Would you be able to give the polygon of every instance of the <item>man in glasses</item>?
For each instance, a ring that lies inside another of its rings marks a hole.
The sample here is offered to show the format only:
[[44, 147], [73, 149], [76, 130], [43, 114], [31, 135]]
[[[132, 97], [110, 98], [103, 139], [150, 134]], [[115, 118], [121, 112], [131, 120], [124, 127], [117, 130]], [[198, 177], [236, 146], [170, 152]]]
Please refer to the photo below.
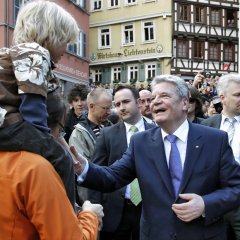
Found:
[[[79, 153], [83, 156], [88, 160], [92, 157], [95, 147], [96, 140], [99, 135], [101, 127], [113, 125], [108, 119], [108, 118], [111, 113], [112, 103], [112, 95], [105, 89], [100, 87], [93, 90], [88, 94], [87, 99], [88, 113], [80, 115], [79, 123], [75, 125], [75, 128], [72, 133], [69, 140], [69, 146], [73, 145]], [[88, 199], [86, 189], [81, 188], [78, 192], [81, 198], [84, 200]]]

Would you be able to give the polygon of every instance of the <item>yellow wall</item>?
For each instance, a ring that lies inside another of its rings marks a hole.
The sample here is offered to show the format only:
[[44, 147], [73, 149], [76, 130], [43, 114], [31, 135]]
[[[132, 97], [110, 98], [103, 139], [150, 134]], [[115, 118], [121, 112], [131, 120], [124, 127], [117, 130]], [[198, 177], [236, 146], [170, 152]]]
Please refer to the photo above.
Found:
[[[104, 0], [103, 10], [90, 13], [90, 56], [94, 53], [96, 57], [95, 61], [91, 61], [90, 65], [108, 64], [129, 61], [135, 61], [138, 59], [142, 61], [152, 61], [150, 58], [161, 63], [162, 67], [163, 73], [170, 73], [171, 64], [168, 64], [171, 58], [172, 52], [172, 32], [171, 1], [166, 0], [147, 3], [143, 3], [143, 1], [138, 0], [139, 4], [127, 7], [123, 5], [124, 1], [120, 1], [122, 5], [118, 8], [110, 9], [106, 6], [107, 1]], [[143, 22], [148, 20], [154, 20], [155, 24], [155, 41], [147, 44], [142, 42], [142, 22]], [[122, 44], [122, 26], [130, 23], [135, 25], [135, 44], [127, 46]], [[103, 49], [98, 49], [98, 30], [101, 28], [107, 28], [111, 27], [111, 48]], [[136, 51], [140, 51], [145, 49], [145, 53], [141, 54], [136, 54], [130, 55], [129, 53]], [[162, 51], [158, 51], [159, 45], [162, 47]], [[115, 55], [120, 52], [122, 55]], [[101, 53], [103, 57], [98, 57]]]
[[133, 17], [149, 15], [150, 14], [158, 14], [166, 12], [170, 13], [172, 10], [172, 1], [168, 0], [163, 1], [158, 0], [154, 2], [143, 3], [143, 1], [138, 0], [138, 4], [130, 6], [124, 6], [124, 0], [120, 1], [120, 7], [112, 9], [109, 9], [107, 5], [107, 0], [104, 0], [103, 8], [99, 11], [95, 11], [90, 13], [90, 24], [94, 24], [102, 22], [102, 23], [110, 21], [114, 21], [124, 19], [132, 19]]

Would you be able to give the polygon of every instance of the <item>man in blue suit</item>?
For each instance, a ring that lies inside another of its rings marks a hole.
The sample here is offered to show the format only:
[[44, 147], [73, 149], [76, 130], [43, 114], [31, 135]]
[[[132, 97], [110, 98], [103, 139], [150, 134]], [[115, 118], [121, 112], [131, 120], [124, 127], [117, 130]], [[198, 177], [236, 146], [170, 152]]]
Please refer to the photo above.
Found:
[[[103, 167], [95, 165], [90, 162], [81, 165], [85, 168], [78, 178], [85, 186], [104, 191], [111, 191], [119, 188], [129, 183], [136, 177], [138, 178], [142, 197], [142, 212], [140, 226], [140, 240], [201, 240], [205, 239], [226, 240], [223, 218], [223, 214], [240, 205], [240, 167], [234, 159], [231, 148], [228, 143], [227, 133], [219, 130], [187, 122], [187, 113], [189, 102], [189, 96], [187, 84], [180, 78], [169, 75], [155, 77], [152, 83], [152, 94], [151, 109], [156, 123], [160, 126], [143, 132], [134, 134], [131, 139], [128, 150], [124, 154], [122, 158], [109, 167]], [[173, 135], [177, 138], [175, 142], [169, 139]]]
[[[115, 109], [121, 120], [116, 124], [112, 126], [103, 128], [97, 140], [93, 156], [90, 162], [103, 166], [108, 166], [112, 164], [121, 157], [126, 150], [128, 146], [130, 138], [133, 134], [131, 130], [132, 126], [137, 127], [139, 132], [149, 129], [155, 126], [155, 125], [147, 123], [141, 114], [140, 109], [140, 102], [138, 89], [137, 89], [130, 85], [119, 85], [114, 92], [114, 99]], [[100, 231], [101, 240], [139, 240], [139, 225], [142, 207], [140, 202], [136, 205], [130, 200], [131, 190], [131, 184], [111, 193], [101, 193], [97, 191], [91, 190], [88, 191], [88, 200], [94, 203], [102, 203], [104, 209], [103, 228], [101, 232]]]

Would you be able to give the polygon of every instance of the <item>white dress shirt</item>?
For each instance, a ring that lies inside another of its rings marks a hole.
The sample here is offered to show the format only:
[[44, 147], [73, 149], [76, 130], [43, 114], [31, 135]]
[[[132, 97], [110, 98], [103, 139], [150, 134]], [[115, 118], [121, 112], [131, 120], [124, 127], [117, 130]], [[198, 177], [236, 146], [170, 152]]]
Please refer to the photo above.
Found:
[[[235, 116], [236, 121], [234, 123], [234, 133], [233, 138], [231, 144], [231, 145], [235, 159], [239, 164], [240, 162], [240, 116]], [[226, 119], [228, 117], [222, 114], [222, 119], [221, 121], [220, 130], [227, 132], [228, 129], [230, 124]]]
[[[129, 124], [125, 122], [124, 123], [124, 124], [126, 128], [127, 143], [129, 147], [130, 139], [131, 137], [134, 133], [130, 131], [131, 126], [134, 126], [130, 124]], [[135, 124], [133, 125], [136, 126], [138, 128], [138, 132], [140, 132], [145, 131], [145, 127], [143, 118], [140, 119], [142, 120], [140, 120]], [[126, 189], [125, 196], [126, 199], [130, 199], [130, 193], [131, 191], [130, 184], [128, 184]]]
[[[189, 124], [187, 120], [185, 120], [182, 124], [173, 134], [174, 135], [177, 137], [176, 144], [179, 151], [182, 165], [182, 169], [184, 168], [185, 158], [186, 157], [187, 141], [189, 129]], [[168, 167], [169, 165], [169, 157], [171, 148], [171, 144], [165, 137], [170, 134], [166, 133], [163, 129], [161, 129], [164, 145], [167, 162]]]
[[[133, 125], [132, 125], [125, 122], [124, 123], [126, 130], [127, 141], [127, 145], [129, 145], [131, 136], [135, 133], [131, 132], [130, 133], [130, 129]], [[142, 117], [141, 120], [140, 120], [135, 124], [134, 125], [135, 126], [138, 128], [138, 132], [140, 132], [145, 131], [145, 127], [144, 122]]]

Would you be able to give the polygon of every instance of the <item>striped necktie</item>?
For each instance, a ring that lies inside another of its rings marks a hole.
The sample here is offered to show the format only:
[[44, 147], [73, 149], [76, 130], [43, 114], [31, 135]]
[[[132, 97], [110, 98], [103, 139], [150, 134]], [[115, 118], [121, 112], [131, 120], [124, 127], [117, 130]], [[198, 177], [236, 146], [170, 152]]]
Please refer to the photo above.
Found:
[[129, 130], [129, 132], [131, 132], [133, 134], [139, 131], [139, 129], [134, 125], [132, 125]]
[[227, 130], [229, 142], [230, 145], [231, 143], [232, 142], [235, 131], [234, 124], [236, 120], [235, 118], [226, 118], [226, 122], [227, 121], [229, 122], [229, 126]]
[[93, 129], [93, 131], [96, 137], [98, 137], [100, 133], [100, 131], [102, 127], [101, 125], [97, 126]]

